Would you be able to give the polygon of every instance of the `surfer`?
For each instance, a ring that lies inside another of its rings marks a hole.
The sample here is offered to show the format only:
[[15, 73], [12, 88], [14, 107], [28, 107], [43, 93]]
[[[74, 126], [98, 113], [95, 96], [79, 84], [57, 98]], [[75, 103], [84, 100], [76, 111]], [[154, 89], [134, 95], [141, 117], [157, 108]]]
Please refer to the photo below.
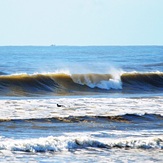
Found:
[[65, 107], [63, 105], [57, 104], [57, 107]]

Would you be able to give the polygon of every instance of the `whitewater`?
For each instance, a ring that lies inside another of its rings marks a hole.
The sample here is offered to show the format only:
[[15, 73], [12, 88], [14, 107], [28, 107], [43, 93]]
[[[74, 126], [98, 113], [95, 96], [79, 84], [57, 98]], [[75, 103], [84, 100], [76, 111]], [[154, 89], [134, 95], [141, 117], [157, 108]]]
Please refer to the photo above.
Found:
[[87, 46], [89, 47], [71, 46], [1, 46], [0, 51], [0, 134], [0, 162], [101, 162], [163, 162], [163, 61], [163, 46]]

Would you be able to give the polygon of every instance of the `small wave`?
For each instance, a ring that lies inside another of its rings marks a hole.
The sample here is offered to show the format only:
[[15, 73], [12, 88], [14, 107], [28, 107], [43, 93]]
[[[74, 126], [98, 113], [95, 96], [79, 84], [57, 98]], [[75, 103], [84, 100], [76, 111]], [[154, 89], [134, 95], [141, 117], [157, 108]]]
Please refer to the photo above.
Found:
[[0, 75], [7, 75], [7, 73], [0, 71]]
[[131, 138], [115, 140], [111, 139], [103, 139], [105, 140], [99, 139], [95, 139], [88, 137], [72, 137], [64, 136], [56, 137], [51, 136], [44, 138], [31, 139], [23, 140], [7, 139], [1, 138], [4, 139], [0, 141], [0, 150], [18, 151], [29, 152], [48, 152], [69, 151], [73, 151], [79, 149], [86, 149], [90, 147], [95, 148], [102, 148], [111, 149], [115, 148], [130, 149], [163, 149], [163, 139], [158, 137], [144, 138]]
[[59, 117], [45, 118], [41, 118], [23, 119], [0, 119], [0, 123], [3, 122], [14, 122], [19, 123], [26, 122], [24, 123], [35, 122], [40, 122], [47, 123], [45, 122], [51, 123], [49, 122], [54, 123], [58, 122], [71, 123], [88, 122], [123, 122], [123, 123], [128, 122], [126, 123], [133, 122], [141, 123], [144, 122], [163, 122], [163, 116], [162, 116], [159, 114], [148, 114], [146, 113], [142, 115], [134, 114], [127, 114], [115, 116], [77, 116]]
[[158, 63], [149, 64], [143, 65], [146, 67], [158, 67], [163, 66], [163, 62]]

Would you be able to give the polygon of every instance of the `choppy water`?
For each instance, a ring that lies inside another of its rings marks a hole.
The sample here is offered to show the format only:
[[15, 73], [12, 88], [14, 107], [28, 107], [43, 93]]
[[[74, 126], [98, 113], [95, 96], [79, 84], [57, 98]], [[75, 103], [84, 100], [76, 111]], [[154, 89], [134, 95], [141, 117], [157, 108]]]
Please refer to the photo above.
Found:
[[0, 162], [101, 162], [163, 162], [163, 74], [163, 47], [159, 46], [135, 47], [73, 47], [63, 46], [35, 47], [0, 47], [0, 132]]

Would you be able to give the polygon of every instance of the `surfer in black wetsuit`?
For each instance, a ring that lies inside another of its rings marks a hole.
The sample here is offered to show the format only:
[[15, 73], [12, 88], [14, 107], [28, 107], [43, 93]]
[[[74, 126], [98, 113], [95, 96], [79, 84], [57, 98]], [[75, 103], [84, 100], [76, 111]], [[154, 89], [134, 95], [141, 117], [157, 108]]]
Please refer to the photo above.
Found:
[[65, 107], [63, 105], [57, 104], [57, 107]]

